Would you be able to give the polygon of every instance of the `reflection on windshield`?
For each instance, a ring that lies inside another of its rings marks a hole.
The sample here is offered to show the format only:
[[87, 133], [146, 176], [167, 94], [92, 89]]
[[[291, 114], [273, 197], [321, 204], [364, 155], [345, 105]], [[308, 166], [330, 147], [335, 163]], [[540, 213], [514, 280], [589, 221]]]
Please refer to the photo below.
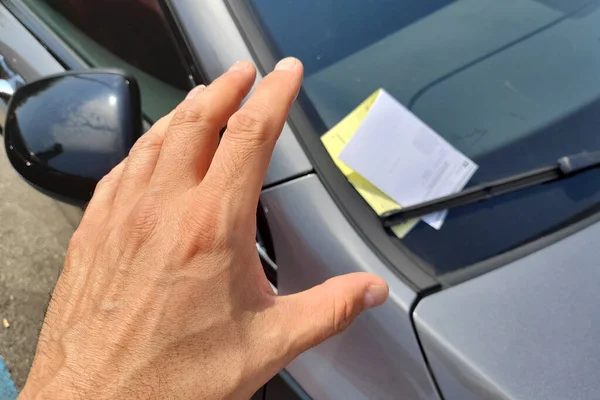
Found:
[[598, 2], [569, 2], [564, 12], [535, 1], [510, 0], [501, 2], [473, 0], [456, 2], [307, 78], [305, 84], [306, 91], [327, 126], [332, 126], [371, 92], [382, 86], [468, 156], [475, 158], [521, 138], [587, 104], [598, 96], [597, 73], [600, 62], [600, 54], [597, 50], [597, 35], [592, 34], [600, 22], [599, 8], [589, 9], [589, 3], [597, 6]]

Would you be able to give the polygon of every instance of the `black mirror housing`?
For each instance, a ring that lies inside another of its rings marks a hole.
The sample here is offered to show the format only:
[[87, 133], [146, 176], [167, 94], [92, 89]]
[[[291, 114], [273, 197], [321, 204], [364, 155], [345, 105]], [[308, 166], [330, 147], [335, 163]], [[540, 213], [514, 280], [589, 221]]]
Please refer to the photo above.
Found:
[[136, 80], [120, 71], [108, 70], [87, 70], [78, 72], [70, 72], [48, 77], [24, 86], [17, 90], [9, 102], [4, 135], [6, 152], [12, 165], [23, 178], [39, 190], [59, 200], [80, 205], [90, 200], [97, 182], [127, 156], [130, 149], [142, 133], [142, 119], [139, 89]]

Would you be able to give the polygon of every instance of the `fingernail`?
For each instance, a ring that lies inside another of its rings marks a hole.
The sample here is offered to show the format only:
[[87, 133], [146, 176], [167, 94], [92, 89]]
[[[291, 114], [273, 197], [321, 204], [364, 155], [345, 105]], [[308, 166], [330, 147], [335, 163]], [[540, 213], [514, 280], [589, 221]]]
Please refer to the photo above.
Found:
[[238, 61], [230, 67], [229, 71], [235, 71], [244, 70], [250, 67], [250, 63], [246, 61]]
[[200, 85], [198, 86], [197, 86], [190, 91], [186, 97], [186, 99], [192, 99], [196, 97], [205, 87], [205, 85]]
[[278, 62], [276, 66], [275, 65], [275, 70], [294, 70], [297, 64], [297, 59], [293, 57], [288, 57]]
[[364, 308], [367, 309], [375, 307], [380, 305], [384, 303], [388, 296], [388, 285], [370, 285], [367, 289], [364, 296]]

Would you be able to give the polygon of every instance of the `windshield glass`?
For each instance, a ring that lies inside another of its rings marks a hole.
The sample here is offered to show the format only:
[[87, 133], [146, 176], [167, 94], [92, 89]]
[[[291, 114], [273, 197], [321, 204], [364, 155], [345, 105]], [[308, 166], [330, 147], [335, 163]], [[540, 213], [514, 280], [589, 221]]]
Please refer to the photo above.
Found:
[[[287, 1], [247, 0], [276, 57], [295, 55], [303, 61], [306, 71], [303, 90], [315, 111], [310, 113], [317, 133], [322, 135], [378, 88], [384, 88], [421, 119], [481, 167], [468, 185], [478, 184], [553, 163], [561, 156], [600, 148], [600, 1], [570, 0], [292, 0]], [[598, 171], [590, 171], [570, 179], [524, 190], [486, 202], [451, 210], [441, 230], [437, 231], [421, 223], [402, 240], [407, 247], [430, 265], [436, 273], [445, 273], [489, 258], [546, 234], [569, 222], [600, 201], [600, 176]]]

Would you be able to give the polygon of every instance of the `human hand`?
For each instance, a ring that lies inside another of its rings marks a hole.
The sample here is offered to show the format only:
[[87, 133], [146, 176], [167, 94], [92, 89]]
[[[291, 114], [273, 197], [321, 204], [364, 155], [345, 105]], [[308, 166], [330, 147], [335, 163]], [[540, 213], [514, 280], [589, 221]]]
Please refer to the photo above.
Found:
[[[75, 398], [246, 399], [299, 354], [346, 328], [362, 310], [383, 303], [389, 291], [384, 281], [374, 275], [358, 273], [334, 278], [308, 291], [288, 296], [277, 296], [266, 279], [255, 246], [256, 209], [264, 176], [276, 141], [302, 81], [302, 65], [296, 59], [286, 59], [258, 85], [250, 99], [238, 110], [255, 81], [255, 69], [250, 63], [240, 62], [206, 88], [198, 86], [174, 111], [157, 122], [135, 145], [127, 158], [100, 182], [70, 245], [66, 261], [49, 306], [31, 372], [21, 398]], [[219, 132], [224, 125], [228, 126], [219, 145]]]

